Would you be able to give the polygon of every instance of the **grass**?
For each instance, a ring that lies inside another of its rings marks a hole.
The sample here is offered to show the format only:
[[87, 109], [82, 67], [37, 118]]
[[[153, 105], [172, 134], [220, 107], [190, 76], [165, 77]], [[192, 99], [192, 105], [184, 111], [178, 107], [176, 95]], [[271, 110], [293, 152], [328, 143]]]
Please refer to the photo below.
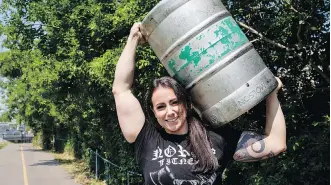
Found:
[[0, 142], [0, 149], [1, 149], [8, 145], [8, 143], [6, 142]]
[[98, 180], [95, 179], [93, 175], [89, 172], [89, 170], [88, 166], [84, 161], [75, 159], [74, 157], [68, 154], [64, 153], [58, 154], [60, 153], [53, 153], [52, 151], [52, 154], [57, 161], [72, 175], [77, 183], [84, 185], [106, 185], [106, 183], [102, 181]]

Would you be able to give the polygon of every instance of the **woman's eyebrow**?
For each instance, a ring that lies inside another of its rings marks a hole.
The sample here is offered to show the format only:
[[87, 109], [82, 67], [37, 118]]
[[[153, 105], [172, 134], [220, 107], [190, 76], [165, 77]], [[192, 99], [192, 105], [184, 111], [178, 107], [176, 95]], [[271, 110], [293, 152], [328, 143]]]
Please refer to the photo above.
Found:
[[178, 98], [174, 98], [170, 100], [170, 102], [177, 101], [178, 101]]
[[156, 106], [163, 105], [165, 104], [162, 102], [161, 103], [157, 103]]

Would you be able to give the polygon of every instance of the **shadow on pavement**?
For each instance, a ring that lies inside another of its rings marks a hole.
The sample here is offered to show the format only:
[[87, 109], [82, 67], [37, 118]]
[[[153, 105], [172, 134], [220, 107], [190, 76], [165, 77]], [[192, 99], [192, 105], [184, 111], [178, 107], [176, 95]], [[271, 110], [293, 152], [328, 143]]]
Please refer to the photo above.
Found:
[[[43, 150], [37, 149], [27, 149], [23, 148], [24, 153], [25, 151], [29, 152], [27, 151], [32, 152], [43, 152]], [[20, 151], [22, 150], [18, 150], [16, 151]]]
[[49, 166], [58, 166], [59, 164], [59, 162], [55, 160], [40, 160], [40, 162], [30, 165], [28, 166], [38, 166], [42, 165]]
[[42, 165], [49, 166], [58, 166], [61, 164], [59, 163], [64, 164], [68, 164], [74, 162], [74, 160], [67, 160], [65, 159], [57, 160], [53, 159], [55, 160], [40, 160], [40, 162], [30, 165], [28, 166], [38, 166]]

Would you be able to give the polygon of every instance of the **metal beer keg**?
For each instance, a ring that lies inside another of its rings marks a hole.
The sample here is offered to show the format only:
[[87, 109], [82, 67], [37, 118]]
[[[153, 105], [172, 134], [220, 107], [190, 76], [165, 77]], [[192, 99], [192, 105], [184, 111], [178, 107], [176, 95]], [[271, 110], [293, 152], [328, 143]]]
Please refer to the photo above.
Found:
[[142, 22], [142, 33], [146, 38], [151, 47], [170, 75], [184, 86], [191, 96], [194, 104], [204, 118], [208, 120], [212, 126], [218, 127], [238, 117], [253, 107], [261, 101], [277, 87], [277, 81], [271, 72], [266, 66], [257, 52], [220, 0], [163, 0], [156, 5], [148, 14]]

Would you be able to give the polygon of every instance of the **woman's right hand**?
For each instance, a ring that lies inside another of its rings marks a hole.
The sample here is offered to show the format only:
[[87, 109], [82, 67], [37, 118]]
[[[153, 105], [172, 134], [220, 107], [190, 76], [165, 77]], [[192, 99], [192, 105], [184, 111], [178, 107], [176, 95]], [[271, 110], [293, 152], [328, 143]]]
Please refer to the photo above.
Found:
[[142, 108], [137, 98], [132, 94], [131, 90], [133, 82], [135, 67], [135, 56], [138, 42], [143, 42], [144, 40], [143, 36], [140, 31], [141, 31], [141, 23], [135, 23], [132, 27], [126, 44], [119, 59], [116, 66], [115, 75], [112, 91], [114, 95], [116, 106], [117, 115], [122, 132], [127, 141], [131, 143], [135, 141], [137, 137], [145, 122], [145, 116]]
[[129, 38], [133, 39], [137, 38], [140, 43], [142, 44], [146, 42], [141, 32], [141, 29], [142, 27], [140, 22], [136, 23], [134, 23], [134, 24], [131, 28]]

